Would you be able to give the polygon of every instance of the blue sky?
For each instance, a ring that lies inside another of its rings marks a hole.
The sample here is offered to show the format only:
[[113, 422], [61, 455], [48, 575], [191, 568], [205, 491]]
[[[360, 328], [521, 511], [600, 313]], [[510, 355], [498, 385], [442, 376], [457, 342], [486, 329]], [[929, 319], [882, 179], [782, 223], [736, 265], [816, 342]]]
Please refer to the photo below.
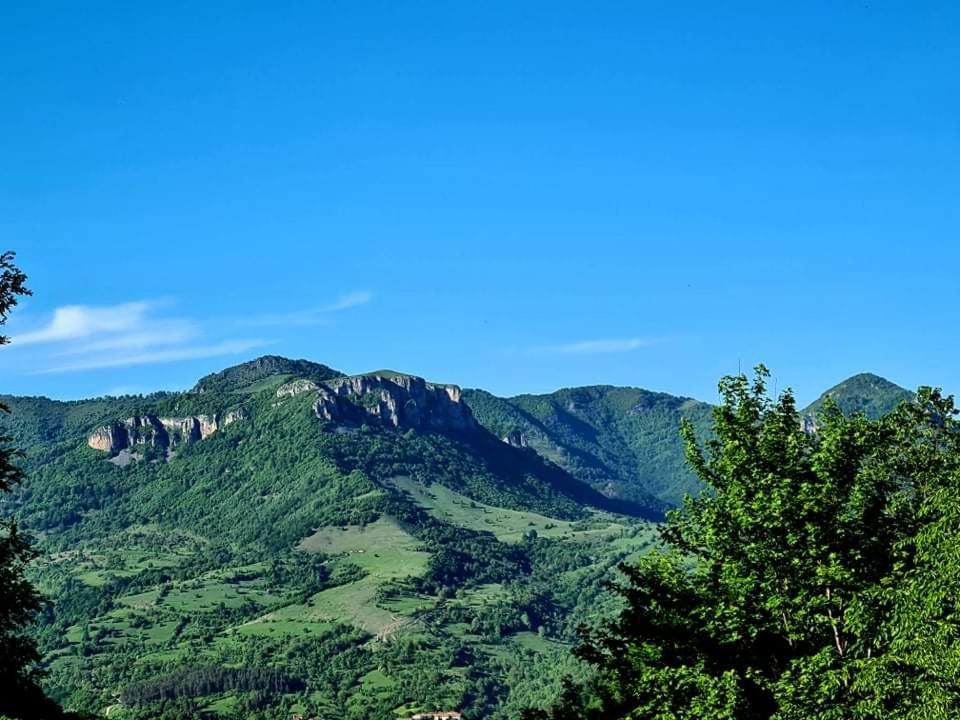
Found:
[[630, 384], [713, 400], [718, 376], [762, 361], [805, 402], [845, 376], [869, 369], [910, 387], [925, 382], [960, 389], [955, 325], [960, 305], [958, 230], [960, 226], [960, 6], [953, 2], [871, 3], [539, 2], [99, 3], [26, 3], [5, 7], [0, 25], [0, 238], [28, 273], [35, 296], [17, 310], [7, 329], [16, 342], [0, 351], [3, 391], [69, 397], [189, 386], [202, 374], [265, 353], [311, 358], [350, 372], [388, 367], [507, 394], [592, 383]]

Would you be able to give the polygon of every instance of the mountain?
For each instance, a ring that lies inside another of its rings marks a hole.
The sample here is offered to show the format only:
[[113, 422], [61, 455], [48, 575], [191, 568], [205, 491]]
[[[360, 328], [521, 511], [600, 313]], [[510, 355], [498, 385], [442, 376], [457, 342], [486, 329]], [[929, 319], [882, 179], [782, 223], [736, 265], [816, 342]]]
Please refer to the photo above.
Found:
[[681, 418], [687, 418], [704, 435], [711, 425], [711, 405], [691, 399], [629, 387], [594, 386], [559, 390], [547, 395], [522, 395], [511, 398], [500, 398], [481, 390], [466, 391], [465, 397], [479, 421], [507, 443], [522, 447], [530, 447], [577, 478], [609, 496], [625, 498], [661, 510], [680, 503], [685, 494], [697, 490], [696, 480], [686, 464], [679, 432]]
[[911, 401], [915, 394], [884, 378], [870, 373], [862, 373], [853, 376], [830, 388], [804, 410], [802, 414], [812, 417], [820, 410], [828, 397], [836, 402], [840, 410], [846, 414], [862, 412], [871, 419], [875, 419], [890, 412], [903, 401]]
[[[703, 436], [710, 430], [711, 405], [638, 388], [599, 386], [504, 398], [385, 369], [353, 376], [318, 363], [267, 356], [203, 377], [190, 391], [63, 402], [34, 397], [0, 397], [13, 411], [0, 421], [26, 453], [22, 461], [29, 478], [4, 502], [42, 552], [31, 573], [51, 602], [38, 625], [48, 692], [68, 707], [124, 720], [251, 717], [289, 720], [290, 716], [399, 719], [430, 710], [461, 710], [467, 718], [508, 719], [524, 708], [548, 705], [560, 695], [563, 676], [583, 677], [589, 671], [568, 653], [578, 625], [615, 613], [617, 601], [601, 590], [619, 563], [637, 557], [658, 542], [655, 522], [686, 493], [698, 489], [684, 463], [678, 432], [681, 418], [689, 419]], [[898, 388], [858, 377], [829, 390], [850, 407], [880, 408]]]
[[4, 397], [13, 413], [2, 422], [24, 450], [28, 480], [5, 502], [44, 552], [31, 572], [51, 601], [38, 629], [50, 693], [70, 708], [126, 719], [243, 715], [288, 719], [293, 713], [395, 719], [423, 710], [457, 708], [471, 717], [505, 718], [557, 697], [563, 675], [586, 672], [567, 652], [577, 624], [613, 608], [600, 589], [617, 564], [651, 546], [660, 507], [608, 496], [532, 448], [504, 441], [481, 422], [460, 388], [389, 370], [350, 376], [316, 363], [267, 356], [202, 378], [191, 391], [62, 402], [41, 398]]
[[278, 378], [289, 377], [301, 378], [319, 382], [343, 376], [340, 372], [321, 364], [301, 359], [294, 360], [278, 356], [267, 355], [223, 370], [206, 376], [199, 380], [191, 392], [200, 394], [208, 392], [250, 392], [257, 389], [257, 383], [267, 380], [272, 382]]

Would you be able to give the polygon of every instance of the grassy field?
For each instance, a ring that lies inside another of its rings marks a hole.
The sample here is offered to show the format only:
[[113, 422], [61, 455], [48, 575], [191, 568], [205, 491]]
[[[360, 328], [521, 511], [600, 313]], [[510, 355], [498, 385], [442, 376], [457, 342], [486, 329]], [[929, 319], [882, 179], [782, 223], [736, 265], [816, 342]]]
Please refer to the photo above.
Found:
[[321, 553], [332, 557], [333, 564], [347, 562], [360, 568], [367, 574], [362, 578], [315, 594], [304, 603], [290, 604], [272, 611], [240, 627], [237, 631], [247, 634], [312, 632], [334, 621], [348, 623], [374, 634], [381, 634], [401, 625], [424, 603], [415, 598], [394, 599], [389, 602], [378, 602], [378, 591], [386, 582], [419, 575], [424, 572], [430, 554], [420, 550], [418, 541], [391, 518], [383, 517], [368, 525], [321, 528], [296, 546], [304, 552]]
[[163, 552], [135, 549], [125, 549], [108, 553], [84, 552], [74, 559], [72, 565], [73, 571], [82, 582], [94, 587], [102, 587], [113, 577], [132, 577], [145, 570], [152, 569], [172, 568], [178, 566], [188, 553]]
[[235, 634], [245, 636], [321, 635], [333, 627], [332, 623], [320, 620], [313, 620], [306, 617], [275, 617], [271, 615], [237, 626], [226, 634], [231, 635]]
[[376, 594], [382, 580], [369, 576], [360, 580], [323, 591], [312, 596], [304, 604], [290, 604], [262, 616], [244, 626], [243, 632], [259, 632], [251, 626], [262, 625], [275, 627], [277, 631], [297, 631], [303, 625], [320, 625], [332, 622], [348, 623], [375, 634], [397, 620], [397, 616], [377, 605]]
[[510, 640], [513, 645], [536, 652], [542, 653], [551, 651], [556, 649], [569, 650], [572, 645], [551, 639], [542, 637], [538, 634], [533, 632], [521, 632], [514, 635]]
[[501, 583], [488, 583], [480, 585], [463, 593], [463, 597], [457, 600], [462, 604], [471, 607], [477, 607], [493, 603], [508, 597], [508, 593]]
[[330, 527], [321, 529], [299, 543], [297, 548], [305, 552], [323, 553], [358, 566], [379, 584], [383, 581], [421, 575], [425, 569], [430, 554], [420, 550], [418, 541], [390, 517], [382, 517], [373, 523], [363, 526]]
[[296, 548], [306, 552], [317, 552], [348, 559], [352, 563], [358, 565], [372, 574], [387, 579], [394, 577], [404, 577], [421, 574], [429, 554], [419, 551], [419, 542], [390, 517], [382, 517], [373, 523], [363, 526], [324, 527], [300, 542]]
[[512, 510], [491, 506], [471, 499], [442, 485], [433, 484], [428, 487], [408, 477], [397, 477], [392, 480], [393, 485], [406, 493], [419, 505], [425, 509], [435, 518], [467, 529], [490, 532], [503, 542], [519, 542], [525, 534], [532, 530], [542, 537], [576, 540], [590, 540], [618, 534], [624, 526], [614, 521], [613, 517], [600, 514], [586, 527], [579, 523], [557, 519], [533, 512]]
[[295, 376], [287, 374], [280, 374], [267, 377], [263, 379], [232, 391], [235, 394], [248, 395], [252, 395], [268, 389], [276, 389]]

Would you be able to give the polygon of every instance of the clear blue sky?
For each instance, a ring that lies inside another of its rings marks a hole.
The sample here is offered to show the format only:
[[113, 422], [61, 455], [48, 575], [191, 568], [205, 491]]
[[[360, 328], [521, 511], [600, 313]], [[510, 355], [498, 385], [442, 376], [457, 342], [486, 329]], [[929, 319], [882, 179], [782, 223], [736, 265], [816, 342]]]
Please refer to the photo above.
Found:
[[17, 310], [7, 330], [20, 341], [0, 352], [1, 391], [70, 397], [188, 386], [206, 372], [264, 353], [308, 357], [350, 372], [388, 367], [506, 394], [593, 383], [628, 384], [713, 399], [718, 376], [763, 360], [804, 402], [847, 375], [870, 369], [908, 387], [927, 382], [960, 389], [957, 324], [960, 308], [960, 5], [954, 2], [526, 2], [127, 3], [18, 3], [5, 5], [0, 30], [0, 244], [17, 251], [36, 296]]

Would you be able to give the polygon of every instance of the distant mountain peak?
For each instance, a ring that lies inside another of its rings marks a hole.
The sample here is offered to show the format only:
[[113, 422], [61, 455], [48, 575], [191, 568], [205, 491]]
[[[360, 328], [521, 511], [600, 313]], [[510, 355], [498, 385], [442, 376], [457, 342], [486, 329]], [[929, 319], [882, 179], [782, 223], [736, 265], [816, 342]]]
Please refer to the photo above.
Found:
[[851, 376], [825, 391], [820, 397], [804, 410], [804, 414], [813, 415], [820, 410], [828, 397], [832, 398], [844, 414], [853, 414], [861, 411], [867, 416], [874, 419], [889, 413], [902, 402], [912, 400], [914, 396], [912, 392], [881, 376], [867, 372]]
[[869, 383], [874, 384], [880, 387], [891, 388], [897, 388], [905, 390], [888, 379], [874, 373], [868, 372], [862, 372], [851, 376], [839, 383], [836, 387], [853, 383]]
[[225, 392], [235, 392], [253, 384], [274, 376], [293, 376], [312, 380], [318, 382], [343, 376], [344, 374], [325, 365], [303, 359], [291, 359], [275, 355], [265, 355], [206, 376], [200, 379], [190, 392], [200, 394], [214, 391]]

